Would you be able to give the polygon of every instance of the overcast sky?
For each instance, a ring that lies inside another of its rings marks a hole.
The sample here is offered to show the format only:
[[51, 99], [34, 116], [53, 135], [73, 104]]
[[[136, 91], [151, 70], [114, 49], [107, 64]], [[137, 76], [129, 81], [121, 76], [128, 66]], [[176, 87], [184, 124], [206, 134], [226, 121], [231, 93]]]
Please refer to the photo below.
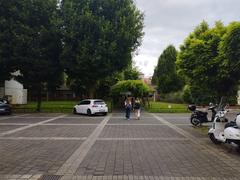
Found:
[[220, 20], [225, 24], [234, 21], [240, 21], [240, 0], [135, 0], [137, 6], [145, 15], [145, 25], [144, 30], [145, 34], [142, 45], [138, 51], [138, 55], [134, 57], [135, 62], [137, 67], [147, 76], [152, 76], [154, 68], [157, 64], [158, 58], [164, 49], [170, 44], [172, 44], [178, 49], [180, 44], [182, 44], [184, 40], [193, 29], [203, 20], [207, 21], [211, 27], [215, 21]]

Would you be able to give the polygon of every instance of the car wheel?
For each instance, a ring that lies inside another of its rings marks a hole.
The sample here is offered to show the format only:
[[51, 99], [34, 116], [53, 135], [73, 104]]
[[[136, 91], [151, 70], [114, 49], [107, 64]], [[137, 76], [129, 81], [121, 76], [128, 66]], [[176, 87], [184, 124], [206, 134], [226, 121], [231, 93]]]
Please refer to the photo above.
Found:
[[73, 109], [73, 114], [77, 114], [76, 108]]
[[107, 112], [103, 113], [104, 116], [108, 115], [107, 114]]
[[90, 109], [87, 109], [87, 115], [89, 116], [93, 115], [92, 114]]

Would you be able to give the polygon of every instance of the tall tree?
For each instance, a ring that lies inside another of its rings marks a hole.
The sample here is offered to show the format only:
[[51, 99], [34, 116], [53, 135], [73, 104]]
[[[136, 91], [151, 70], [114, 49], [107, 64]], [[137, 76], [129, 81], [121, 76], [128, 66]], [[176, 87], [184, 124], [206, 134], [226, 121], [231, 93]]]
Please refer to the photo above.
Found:
[[[204, 20], [200, 25], [196, 27], [194, 31], [185, 39], [184, 44], [180, 47], [180, 51], [177, 62], [179, 68], [181, 73], [185, 75], [187, 82], [191, 87], [193, 98], [199, 102], [204, 102], [212, 100], [218, 101], [217, 100], [220, 96], [226, 92], [222, 89], [219, 85], [223, 83], [221, 79], [216, 77], [224, 71], [220, 67], [222, 60], [219, 56], [219, 45], [221, 41], [222, 37], [226, 31], [226, 27], [220, 22], [216, 22], [214, 28], [209, 28], [208, 24]], [[203, 91], [204, 93], [198, 93]], [[194, 91], [198, 92], [196, 94]]]
[[21, 38], [19, 35], [23, 25], [22, 23], [23, 17], [24, 16], [23, 12], [20, 12], [19, 9], [23, 9], [24, 5], [24, 0], [15, 1], [1, 0], [0, 3], [0, 82], [5, 80], [9, 80], [11, 77], [11, 73], [15, 71], [16, 70], [14, 67], [13, 63], [18, 57], [18, 56], [15, 52], [18, 47], [19, 46], [16, 46]]
[[133, 65], [129, 65], [123, 72], [118, 72], [111, 76], [108, 76], [108, 77], [104, 79], [99, 81], [97, 86], [96, 93], [96, 97], [109, 97], [111, 93], [111, 87], [119, 81], [124, 80], [139, 80], [140, 78], [140, 73], [138, 69]]
[[74, 0], [62, 0], [61, 3], [62, 16], [64, 21], [63, 25], [64, 35], [64, 48], [62, 56], [62, 61], [69, 78], [80, 82], [85, 85], [89, 92], [90, 97], [94, 96], [94, 92], [98, 81], [112, 75], [117, 72], [121, 71], [131, 63], [132, 54], [137, 48], [140, 45], [143, 34], [142, 30], [143, 28], [143, 15], [136, 7], [133, 0], [123, 0], [119, 1], [111, 0], [88, 0], [84, 1]]
[[240, 23], [238, 22], [234, 22], [227, 26], [227, 31], [223, 37], [221, 42], [219, 46], [219, 59], [221, 59], [221, 63], [220, 68], [222, 69], [220, 75], [219, 73], [218, 77], [220, 81], [219, 87], [224, 91], [229, 94], [236, 95], [237, 93], [240, 77]]
[[130, 65], [123, 71], [124, 79], [125, 80], [139, 80], [140, 78], [140, 72], [137, 68], [137, 67], [132, 66], [134, 65]]
[[[39, 0], [29, 1], [27, 0], [11, 1], [2, 0], [4, 1], [5, 20], [5, 24], [2, 36], [6, 34], [7, 40], [11, 43], [8, 47], [6, 42], [0, 50], [2, 55], [5, 59], [9, 58], [9, 62], [11, 62], [12, 71], [18, 71], [20, 72], [16, 78], [19, 81], [23, 83], [23, 85], [33, 91], [37, 91], [38, 103], [37, 110], [40, 111], [41, 101], [41, 93], [46, 84], [49, 87], [58, 84], [62, 73], [59, 59], [62, 44], [59, 29], [57, 25], [57, 0]], [[10, 50], [7, 49], [11, 46]]]
[[176, 72], [176, 66], [175, 61], [176, 63], [177, 52], [174, 46], [170, 45], [163, 51], [163, 52], [160, 56], [158, 62], [157, 66], [156, 66], [154, 75], [153, 80], [154, 78], [157, 83], [158, 89], [160, 93], [168, 93], [176, 91], [182, 86], [182, 81], [178, 76]]

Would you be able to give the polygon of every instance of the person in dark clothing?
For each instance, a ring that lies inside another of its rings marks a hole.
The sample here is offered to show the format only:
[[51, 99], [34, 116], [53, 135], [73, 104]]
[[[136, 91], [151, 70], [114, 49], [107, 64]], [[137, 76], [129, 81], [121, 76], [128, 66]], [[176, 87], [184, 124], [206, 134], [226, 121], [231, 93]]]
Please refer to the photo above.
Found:
[[126, 115], [125, 115], [127, 120], [130, 120], [130, 115], [132, 107], [131, 100], [127, 99], [125, 101], [125, 105]]

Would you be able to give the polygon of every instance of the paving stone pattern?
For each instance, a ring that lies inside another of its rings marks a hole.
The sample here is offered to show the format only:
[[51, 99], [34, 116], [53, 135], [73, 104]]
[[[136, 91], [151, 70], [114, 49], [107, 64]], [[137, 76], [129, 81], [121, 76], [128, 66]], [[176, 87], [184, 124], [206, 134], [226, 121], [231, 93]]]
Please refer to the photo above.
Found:
[[49, 119], [45, 117], [39, 117], [41, 118], [37, 117], [39, 118], [33, 117], [30, 118], [28, 117], [25, 118], [23, 117], [20, 118], [15, 118], [5, 119], [1, 120], [0, 118], [0, 125], [3, 123], [13, 123], [17, 124], [20, 123], [18, 124], [25, 123], [31, 123], [31, 124], [40, 122]]
[[95, 118], [89, 118], [89, 119], [85, 117], [67, 117], [65, 118], [60, 118], [54, 121], [49, 122], [50, 124], [52, 123], [67, 124], [99, 124], [103, 119], [103, 117], [94, 119]]
[[8, 135], [4, 136], [7, 137], [85, 137], [89, 136], [96, 127], [97, 126], [78, 126], [72, 125], [68, 126], [46, 125], [40, 125], [42, 126], [38, 126], [27, 129], [23, 131], [21, 131]]
[[152, 118], [147, 117], [147, 118], [142, 117], [141, 116], [142, 120], [138, 120], [135, 118], [130, 119], [132, 120], [127, 120], [123, 117], [115, 117], [111, 118], [108, 122], [108, 124], [130, 124], [128, 125], [133, 124], [145, 124], [143, 123], [148, 124], [161, 124], [158, 120], [154, 119], [151, 117]]
[[0, 153], [1, 157], [0, 164], [0, 174], [32, 174], [51, 173], [55, 173], [59, 168], [66, 160], [80, 145], [82, 141], [41, 141], [21, 140], [23, 141], [9, 140], [0, 140]]
[[[112, 114], [112, 118], [123, 118], [124, 120], [125, 116], [125, 112], [123, 111], [124, 112], [114, 113]], [[141, 118], [145, 119], [146, 121], [146, 118], [152, 118], [152, 116], [150, 114], [146, 113], [141, 113]], [[136, 116], [134, 112], [131, 112], [130, 117], [132, 119], [136, 119]]]
[[146, 125], [145, 126], [139, 125], [133, 125], [129, 126], [121, 125], [106, 125], [104, 129], [100, 136], [100, 137], [125, 138], [145, 138], [164, 137], [183, 137], [182, 135], [176, 132], [172, 132], [170, 128], [166, 126]]
[[15, 129], [20, 127], [24, 127], [23, 126], [15, 125], [0, 125], [0, 133], [3, 132], [4, 132]]
[[226, 165], [225, 163], [206, 153], [198, 153], [201, 149], [194, 146], [188, 141], [156, 141], [111, 141], [110, 142], [98, 141], [91, 150], [77, 171], [77, 175], [125, 175], [148, 176], [184, 177], [194, 176], [199, 177], [230, 177], [238, 177], [239, 174], [235, 174], [234, 170]]
[[[0, 180], [9, 179], [14, 180], [18, 179], [45, 180], [75, 180], [79, 179], [84, 180], [144, 180], [225, 180], [240, 180], [240, 156], [235, 147], [228, 145], [224, 145], [216, 146], [209, 140], [206, 134], [202, 134], [195, 128], [191, 126], [189, 120], [190, 114], [158, 114], [142, 113], [141, 120], [135, 120], [134, 113], [130, 121], [124, 120], [124, 113], [114, 113], [109, 116], [92, 116], [76, 115], [57, 113], [18, 114], [11, 116], [0, 116], [0, 151]], [[233, 118], [236, 115], [230, 114], [229, 117]]]
[[208, 138], [208, 135], [201, 131], [202, 130], [198, 127], [194, 127], [190, 124], [186, 125], [176, 125], [177, 127], [183, 129], [183, 130], [188, 132], [190, 133], [197, 138]]
[[56, 117], [64, 114], [62, 113], [31, 113], [33, 114], [30, 113], [23, 116], [26, 117], [32, 117], [36, 118], [43, 117], [49, 118]]
[[180, 115], [176, 116], [178, 115], [173, 115], [167, 114], [162, 116], [160, 116], [169, 122], [173, 124], [190, 124], [190, 113], [189, 116], [183, 115], [182, 116]]

